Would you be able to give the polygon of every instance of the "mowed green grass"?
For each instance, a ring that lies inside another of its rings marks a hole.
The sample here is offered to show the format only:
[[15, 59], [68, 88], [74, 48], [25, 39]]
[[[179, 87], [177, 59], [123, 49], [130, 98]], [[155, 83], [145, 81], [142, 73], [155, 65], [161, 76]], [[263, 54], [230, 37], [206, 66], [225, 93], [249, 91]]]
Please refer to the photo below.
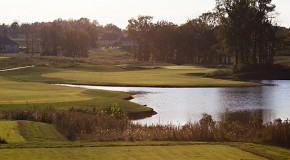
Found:
[[4, 139], [9, 143], [20, 143], [25, 142], [25, 139], [21, 136], [19, 132], [18, 127], [17, 121], [0, 121], [0, 137]]
[[63, 141], [67, 141], [67, 140], [63, 135], [58, 132], [54, 126], [49, 124], [37, 122], [27, 121], [17, 121], [18, 123], [19, 128], [18, 128], [21, 134], [28, 142], [46, 142]]
[[223, 160], [228, 159], [233, 160], [248, 159], [263, 160], [264, 158], [256, 156], [250, 153], [243, 151], [239, 149], [224, 145], [185, 145], [181, 146], [137, 146], [115, 147], [110, 147], [68, 148], [47, 148], [25, 149], [1, 149], [1, 160], [14, 160], [18, 159], [33, 160], [79, 160], [85, 159], [96, 160], [136, 160], [134, 159], [143, 160], [198, 160]]
[[[66, 70], [62, 68], [56, 68], [36, 67], [34, 68], [28, 68], [19, 70], [4, 72], [0, 73], [0, 109], [16, 109], [28, 107], [51, 107], [63, 109], [77, 108], [88, 109], [96, 108], [97, 109], [106, 109], [111, 106], [118, 106], [122, 111], [129, 112], [133, 112], [148, 111], [152, 109], [126, 100], [124, 100], [130, 98], [130, 93], [119, 92], [115, 92], [99, 90], [89, 90], [85, 89], [60, 86], [53, 85], [45, 83], [41, 83], [39, 82], [60, 83], [64, 81], [52, 78], [41, 77], [42, 73], [56, 72]], [[70, 67], [76, 70], [97, 70], [104, 70], [108, 71], [112, 70], [116, 70], [116, 67], [108, 66], [89, 66], [84, 65], [80, 66], [76, 66]], [[69, 79], [64, 82], [69, 82]], [[119, 70], [123, 70], [120, 67]]]
[[28, 121], [0, 121], [0, 137], [4, 139], [9, 143], [20, 143], [24, 144], [26, 142], [38, 142], [36, 143], [43, 142], [50, 142], [48, 143], [55, 142], [63, 142], [68, 140], [61, 134], [57, 131], [53, 125], [44, 123]]
[[31, 82], [17, 82], [5, 79], [6, 78], [0, 77], [0, 104], [15, 104], [38, 103], [49, 103], [73, 101], [80, 101], [92, 99], [93, 98], [89, 97], [82, 93], [86, 89], [73, 88], [57, 86], [52, 85], [48, 84]]
[[13, 81], [2, 77], [0, 77], [0, 109], [4, 110], [11, 109], [23, 109], [31, 107], [51, 107], [63, 109], [77, 108], [86, 109], [92, 109], [94, 108], [102, 110], [102, 109], [106, 109], [112, 106], [116, 106], [120, 108], [123, 112], [137, 112], [148, 111], [152, 108], [147, 107], [131, 102], [127, 100], [131, 95], [127, 93], [121, 92], [115, 92], [99, 90], [89, 90], [85, 89], [60, 86], [53, 85], [44, 83], [32, 82]]
[[116, 68], [115, 72], [111, 67], [109, 72], [105, 70], [99, 70], [98, 68], [92, 69], [92, 67], [88, 70], [84, 69], [80, 70], [81, 69], [68, 68], [59, 72], [47, 73], [42, 74], [43, 77], [60, 79], [74, 81], [71, 83], [82, 84], [103, 85], [126, 86], [139, 86], [162, 87], [222, 87], [226, 86], [227, 87], [234, 86], [238, 87], [245, 86], [255, 86], [260, 85], [255, 83], [238, 81], [207, 78], [201, 76], [216, 69], [207, 68], [191, 66], [159, 66], [155, 67], [151, 66], [143, 66], [136, 70], [120, 70], [120, 68], [114, 67]]

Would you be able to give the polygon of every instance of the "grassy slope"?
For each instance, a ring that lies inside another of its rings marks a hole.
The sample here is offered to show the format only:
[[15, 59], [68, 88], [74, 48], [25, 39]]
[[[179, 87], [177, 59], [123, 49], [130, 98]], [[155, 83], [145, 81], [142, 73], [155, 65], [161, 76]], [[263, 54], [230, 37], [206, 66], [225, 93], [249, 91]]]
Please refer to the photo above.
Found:
[[66, 141], [67, 139], [55, 129], [53, 125], [43, 123], [27, 121], [18, 121], [19, 130], [22, 136], [29, 142], [47, 142], [62, 141]]
[[106, 85], [133, 86], [157, 86], [161, 87], [165, 86], [172, 87], [209, 87], [232, 86], [254, 86], [259, 84], [254, 83], [237, 81], [214, 79], [201, 77], [206, 73], [215, 70], [206, 68], [191, 66], [174, 66], [152, 67], [148, 69], [148, 67], [139, 68], [139, 70], [120, 70], [120, 68], [115, 67], [115, 71], [110, 67], [110, 71], [102, 70], [101, 71], [98, 66], [93, 71], [91, 66], [89, 70], [80, 70], [72, 68], [68, 68], [64, 70], [58, 72], [48, 73], [43, 74], [43, 77], [52, 78], [63, 79], [64, 84], [67, 79], [70, 83], [81, 84]]
[[63, 109], [78, 108], [93, 108], [104, 109], [111, 106], [116, 105], [126, 112], [131, 112], [148, 111], [152, 108], [147, 107], [124, 100], [130, 97], [129, 93], [118, 92], [114, 92], [98, 90], [90, 90], [75, 88], [56, 86], [48, 84], [31, 82], [17, 82], [5, 79], [0, 77], [0, 109], [12, 109], [30, 107], [54, 107]]
[[102, 159], [121, 160], [138, 159], [142, 160], [157, 159], [179, 160], [200, 159], [218, 160], [229, 159], [265, 159], [247, 152], [231, 147], [224, 145], [192, 145], [188, 146], [184, 145], [185, 146], [165, 146], [161, 147], [157, 146], [138, 146], [116, 147], [109, 147], [85, 148], [50, 148], [46, 149], [42, 148], [36, 149], [1, 149], [1, 159], [4, 160], [15, 159], [19, 158], [29, 160], [39, 159], [46, 160], [51, 159], [58, 160], [63, 160], [70, 159], [68, 160], [89, 159], [96, 159], [100, 160]]
[[[9, 109], [31, 107], [37, 106], [38, 107], [52, 107], [65, 109], [76, 108], [93, 108], [104, 109], [113, 105], [118, 104], [116, 105], [126, 112], [131, 112], [148, 111], [152, 108], [147, 107], [124, 100], [130, 98], [131, 94], [120, 92], [115, 92], [96, 90], [90, 90], [58, 86], [54, 86], [49, 84], [38, 82], [59, 83], [63, 82], [63, 80], [59, 79], [42, 77], [41, 74], [46, 73], [57, 72], [62, 71], [67, 69], [65, 68], [58, 68], [38, 67], [33, 68], [28, 68], [24, 69], [5, 72], [0, 72], [0, 109]], [[119, 67], [109, 66], [102, 66], [83, 65], [79, 66], [71, 66], [70, 68], [81, 71], [82, 70], [104, 70], [108, 71], [123, 70], [123, 69]], [[70, 82], [70, 80], [66, 80], [65, 82]]]
[[69, 88], [67, 87], [55, 86], [47, 84], [39, 83], [35, 83], [25, 82], [27, 83], [20, 82], [16, 82], [5, 79], [1, 77], [0, 78], [0, 104], [14, 104], [37, 103], [45, 103], [58, 102], [75, 101], [88, 100], [92, 98], [87, 97], [82, 93], [84, 89]]
[[14, 143], [25, 142], [25, 140], [19, 133], [18, 129], [18, 125], [16, 121], [0, 121], [0, 137], [5, 139], [8, 143]]
[[275, 55], [274, 60], [276, 64], [280, 64], [285, 66], [290, 67], [290, 56], [276, 56]]
[[117, 49], [111, 48], [113, 49], [98, 49], [89, 53], [89, 58], [85, 60], [87, 62], [85, 63], [94, 64], [103, 64], [110, 65], [125, 64], [129, 64], [134, 63], [133, 54], [127, 52], [119, 49]]
[[133, 55], [129, 53], [119, 49], [100, 49], [89, 52], [89, 57], [85, 58], [74, 58], [47, 56], [41, 56], [38, 54], [30, 54], [22, 53], [6, 54], [1, 56], [9, 58], [4, 61], [1, 61], [0, 65], [0, 69], [12, 68], [17, 67], [32, 65], [39, 66], [61, 67], [74, 65], [77, 64], [85, 64], [83, 63], [92, 64], [101, 64], [110, 65], [115, 64], [113, 65], [122, 64], [130, 64], [134, 62], [133, 57]]

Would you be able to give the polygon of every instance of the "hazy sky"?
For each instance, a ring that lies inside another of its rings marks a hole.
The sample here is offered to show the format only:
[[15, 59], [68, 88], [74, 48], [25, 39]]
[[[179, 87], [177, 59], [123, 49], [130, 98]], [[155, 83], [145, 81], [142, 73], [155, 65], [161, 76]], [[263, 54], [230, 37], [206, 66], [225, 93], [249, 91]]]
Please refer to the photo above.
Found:
[[[92, 20], [97, 20], [100, 24], [104, 25], [108, 23], [113, 23], [122, 28], [126, 28], [128, 19], [133, 17], [135, 18], [139, 15], [149, 15], [153, 16], [155, 21], [160, 20], [167, 20], [179, 24], [183, 23], [188, 19], [195, 18], [202, 13], [212, 10], [215, 5], [215, 0], [2, 0], [0, 12], [0, 23], [5, 23], [9, 24], [16, 20], [22, 23], [27, 22], [31, 23], [36, 21], [40, 22], [45, 21], [52, 21], [59, 18], [66, 19], [72, 18], [77, 19], [84, 17], [88, 18]], [[279, 14], [278, 18], [279, 24], [290, 28], [290, 0], [273, 0], [273, 3], [277, 6], [276, 10]]]

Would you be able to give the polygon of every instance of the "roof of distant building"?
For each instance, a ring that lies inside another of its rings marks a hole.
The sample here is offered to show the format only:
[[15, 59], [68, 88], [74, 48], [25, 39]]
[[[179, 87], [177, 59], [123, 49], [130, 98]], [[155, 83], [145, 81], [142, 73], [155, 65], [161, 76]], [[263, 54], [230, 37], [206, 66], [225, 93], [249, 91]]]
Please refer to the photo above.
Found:
[[17, 45], [19, 44], [9, 38], [4, 36], [0, 36], [0, 44], [11, 45]]
[[106, 33], [104, 34], [103, 34], [100, 40], [118, 40], [116, 39], [120, 38], [120, 35], [119, 35], [115, 33]]
[[122, 36], [120, 40], [123, 41], [133, 41], [129, 38], [124, 36]]

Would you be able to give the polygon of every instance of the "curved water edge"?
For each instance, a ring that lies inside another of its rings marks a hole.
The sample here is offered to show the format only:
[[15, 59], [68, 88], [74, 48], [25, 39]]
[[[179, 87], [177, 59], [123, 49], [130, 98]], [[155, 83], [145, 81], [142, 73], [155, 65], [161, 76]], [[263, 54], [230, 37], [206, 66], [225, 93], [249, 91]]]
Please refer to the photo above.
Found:
[[67, 85], [63, 84], [63, 86], [76, 87], [91, 89], [98, 89], [115, 91], [136, 92], [139, 94], [133, 94], [133, 99], [129, 100], [142, 105], [146, 105], [154, 109], [158, 114], [151, 117], [136, 121], [137, 123], [146, 124], [166, 124], [183, 125], [190, 121], [193, 122], [198, 121], [201, 117], [203, 113], [211, 114], [215, 120], [219, 120], [225, 113], [232, 114], [237, 117], [244, 118], [254, 114], [260, 115], [264, 122], [269, 122], [278, 118], [285, 119], [290, 118], [290, 100], [289, 96], [290, 90], [290, 80], [277, 80], [272, 81], [261, 81], [263, 83], [272, 85], [257, 87], [223, 87], [215, 88], [217, 87], [209, 88], [211, 87], [203, 88], [167, 88], [145, 87], [115, 87], [101, 86], [79, 85]]

